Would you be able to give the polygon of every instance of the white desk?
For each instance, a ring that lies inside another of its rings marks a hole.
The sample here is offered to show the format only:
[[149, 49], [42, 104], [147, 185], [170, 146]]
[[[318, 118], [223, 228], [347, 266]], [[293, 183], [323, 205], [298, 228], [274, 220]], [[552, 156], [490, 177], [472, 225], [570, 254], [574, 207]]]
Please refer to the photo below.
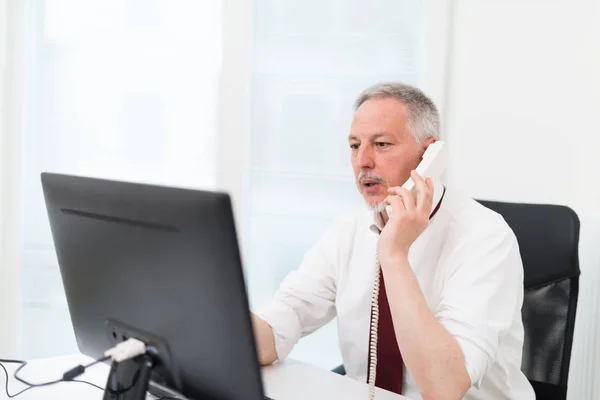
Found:
[[[265, 394], [275, 400], [316, 400], [323, 399], [368, 400], [368, 385], [317, 367], [290, 360], [283, 363], [262, 368], [263, 381], [265, 388]], [[59, 378], [67, 370], [79, 364], [84, 364], [91, 361], [88, 357], [78, 355], [37, 360], [30, 362], [23, 370], [21, 377], [34, 383], [39, 383]], [[102, 391], [86, 384], [69, 382], [30, 390], [15, 398], [19, 400], [57, 399], [63, 400], [102, 399]], [[104, 387], [108, 374], [109, 367], [103, 363], [90, 368], [91, 369], [77, 379], [88, 381]], [[9, 373], [9, 392], [13, 394], [25, 387], [15, 380], [12, 375], [17, 365], [5, 365]], [[377, 388], [376, 395], [376, 400], [399, 400], [408, 398]], [[0, 399], [7, 399], [4, 387], [4, 379], [3, 374], [0, 370]]]

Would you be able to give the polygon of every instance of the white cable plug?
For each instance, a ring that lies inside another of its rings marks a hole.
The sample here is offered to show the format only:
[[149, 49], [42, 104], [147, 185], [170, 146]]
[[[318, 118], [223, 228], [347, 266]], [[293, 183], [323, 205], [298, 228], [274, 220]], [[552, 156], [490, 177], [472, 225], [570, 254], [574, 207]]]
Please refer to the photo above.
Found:
[[118, 344], [114, 347], [108, 350], [104, 353], [106, 357], [111, 357], [113, 361], [117, 362], [121, 362], [136, 357], [145, 353], [148, 349], [145, 343], [137, 339], [133, 338], [130, 338], [125, 341]]

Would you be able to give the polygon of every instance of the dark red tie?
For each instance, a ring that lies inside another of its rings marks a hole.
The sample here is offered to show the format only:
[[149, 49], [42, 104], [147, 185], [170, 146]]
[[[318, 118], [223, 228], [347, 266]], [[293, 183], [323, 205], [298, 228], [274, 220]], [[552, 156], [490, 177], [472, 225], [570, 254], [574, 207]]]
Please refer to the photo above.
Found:
[[[380, 286], [378, 299], [379, 307], [378, 333], [377, 354], [377, 362], [375, 386], [399, 394], [402, 392], [403, 377], [403, 360], [397, 342], [390, 309], [386, 293], [384, 280], [382, 271], [380, 268]], [[370, 371], [370, 361], [367, 373], [368, 378]], [[369, 337], [369, 344], [371, 341], [371, 331]]]
[[[403, 361], [396, 337], [390, 308], [386, 292], [384, 278], [382, 270], [380, 268], [380, 286], [378, 299], [379, 309], [378, 329], [377, 360], [375, 386], [398, 394], [402, 394], [403, 377]], [[431, 214], [430, 219], [434, 216], [439, 209], [445, 193], [445, 189], [437, 205]], [[367, 378], [369, 376], [370, 358], [368, 364]], [[369, 344], [371, 341], [371, 331], [369, 337]], [[371, 320], [372, 318], [372, 309], [371, 311]]]

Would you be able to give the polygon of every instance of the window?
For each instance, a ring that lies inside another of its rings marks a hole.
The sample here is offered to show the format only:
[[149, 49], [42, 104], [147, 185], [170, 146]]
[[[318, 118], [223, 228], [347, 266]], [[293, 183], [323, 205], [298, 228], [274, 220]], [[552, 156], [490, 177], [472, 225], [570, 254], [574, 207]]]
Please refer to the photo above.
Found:
[[[420, 1], [302, 0], [291, 1], [256, 0], [255, 43], [253, 78], [251, 153], [246, 197], [250, 202], [247, 215], [246, 254], [252, 306], [257, 309], [267, 303], [286, 274], [299, 266], [304, 253], [325, 229], [337, 212], [363, 206], [354, 184], [347, 141], [354, 99], [365, 88], [380, 81], [395, 80], [416, 84], [419, 79], [423, 7]], [[338, 365], [341, 360], [337, 346], [336, 326], [334, 321], [300, 342], [289, 356], [329, 368]]]
[[215, 186], [216, 160], [218, 77], [221, 59], [221, 1], [200, 2], [195, 0], [101, 0], [95, 1], [65, 0], [47, 0], [29, 2], [28, 102], [23, 184], [24, 220], [22, 269], [23, 301], [22, 328], [23, 355], [26, 359], [77, 352], [48, 223], [40, 182], [40, 172], [47, 171], [192, 187], [211, 188]]
[[[42, 170], [211, 189], [223, 184], [217, 181], [222, 165], [218, 165], [219, 95], [223, 1], [169, 0], [29, 0], [27, 117], [23, 171], [24, 227], [22, 267], [23, 303], [23, 357], [29, 358], [76, 352], [76, 348], [48, 225], [39, 176]], [[253, 65], [240, 67], [252, 69], [250, 159], [246, 171], [242, 241], [252, 309], [267, 303], [285, 275], [299, 266], [303, 255], [338, 212], [363, 206], [354, 186], [346, 142], [355, 96], [367, 86], [386, 79], [418, 83], [422, 53], [422, 2], [403, 0], [381, 0], [366, 2], [358, 0], [254, 0]], [[329, 368], [340, 363], [334, 322], [300, 343], [290, 356]]]

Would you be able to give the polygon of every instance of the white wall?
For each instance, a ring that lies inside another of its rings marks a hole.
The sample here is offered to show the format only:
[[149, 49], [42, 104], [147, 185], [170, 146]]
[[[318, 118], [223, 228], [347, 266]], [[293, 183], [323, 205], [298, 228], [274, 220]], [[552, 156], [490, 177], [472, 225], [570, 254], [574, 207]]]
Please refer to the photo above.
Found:
[[22, 94], [22, 65], [18, 61], [23, 50], [23, 39], [22, 32], [19, 28], [23, 19], [23, 3], [0, 0], [0, 322], [0, 356], [8, 358], [17, 356], [19, 347], [19, 326], [20, 289], [19, 258], [21, 241], [20, 234], [20, 200], [21, 134], [23, 126]]
[[600, 376], [600, 345], [595, 342], [600, 337], [599, 328], [600, 251], [594, 249], [600, 242], [600, 159], [599, 155], [600, 133], [596, 119], [600, 108], [600, 29], [600, 2], [589, 0], [560, 0], [548, 1], [526, 0], [454, 0], [444, 126], [450, 152], [450, 162], [446, 179], [448, 184], [463, 189], [473, 197], [511, 201], [556, 203], [571, 206], [579, 215], [582, 223], [580, 256], [582, 276], [569, 386], [569, 399], [600, 399], [600, 386], [593, 377]]

